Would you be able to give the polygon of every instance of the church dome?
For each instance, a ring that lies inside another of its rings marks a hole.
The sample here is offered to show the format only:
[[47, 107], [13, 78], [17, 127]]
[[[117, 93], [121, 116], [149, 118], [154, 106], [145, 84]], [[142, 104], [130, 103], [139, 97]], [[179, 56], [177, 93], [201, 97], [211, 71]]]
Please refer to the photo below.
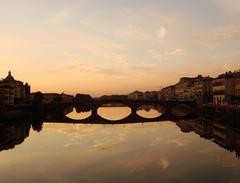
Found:
[[11, 74], [11, 70], [10, 72], [9, 70], [8, 75], [5, 79], [5, 80], [10, 81], [10, 80], [14, 80], [14, 78]]

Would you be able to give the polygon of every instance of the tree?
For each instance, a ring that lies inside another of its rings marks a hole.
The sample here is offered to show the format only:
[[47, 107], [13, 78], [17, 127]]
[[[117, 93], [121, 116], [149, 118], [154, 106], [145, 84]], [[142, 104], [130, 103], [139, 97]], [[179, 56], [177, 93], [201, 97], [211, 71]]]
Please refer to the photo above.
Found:
[[33, 122], [32, 125], [32, 129], [35, 131], [40, 132], [42, 130], [43, 126], [43, 122]]
[[75, 97], [76, 102], [84, 101], [88, 101], [93, 99], [92, 98], [89, 94], [77, 94]]
[[44, 98], [42, 93], [40, 92], [36, 92], [35, 94], [32, 102], [33, 110], [38, 111], [40, 111], [42, 109], [43, 99]]

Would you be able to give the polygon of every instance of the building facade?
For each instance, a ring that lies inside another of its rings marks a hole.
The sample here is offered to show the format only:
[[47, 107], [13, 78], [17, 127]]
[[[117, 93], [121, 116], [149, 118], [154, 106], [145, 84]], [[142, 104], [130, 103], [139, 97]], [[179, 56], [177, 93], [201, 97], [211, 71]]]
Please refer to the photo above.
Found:
[[129, 94], [128, 95], [128, 99], [133, 100], [142, 100], [143, 98], [143, 92], [138, 91], [134, 91], [136, 92], [133, 92]]
[[166, 87], [161, 90], [158, 95], [158, 99], [160, 100], [164, 100], [169, 101], [176, 100], [176, 87], [175, 85], [171, 85], [173, 86]]
[[197, 76], [199, 77], [195, 77], [193, 78], [187, 77], [181, 78], [179, 82], [177, 83], [175, 87], [176, 99], [180, 101], [192, 101], [196, 99], [195, 94], [195, 90], [194, 85], [195, 81], [199, 80], [203, 77], [201, 76]]
[[213, 94], [212, 90], [213, 90], [212, 84], [213, 78], [209, 77], [203, 77], [196, 79], [196, 81], [194, 83], [195, 99], [198, 102], [202, 104], [211, 103], [212, 103], [213, 99]]
[[235, 88], [235, 95], [238, 97], [240, 97], [240, 77], [239, 75], [236, 79]]
[[148, 92], [144, 92], [143, 95], [143, 100], [157, 100], [158, 98], [158, 92], [156, 91], [146, 91]]
[[21, 81], [15, 80], [10, 71], [9, 72], [6, 78], [0, 80], [0, 90], [2, 94], [4, 99], [3, 101], [5, 105], [12, 105], [23, 104], [30, 94], [30, 87], [27, 83], [25, 84]]
[[216, 104], [220, 105], [225, 103], [225, 78], [223, 77], [217, 77], [219, 78], [215, 78], [213, 81], [213, 103]]
[[239, 84], [240, 76], [240, 72], [230, 72], [223, 74], [218, 76], [218, 77], [213, 80], [213, 100], [214, 104], [222, 105], [227, 104], [232, 104], [239, 103], [240, 99], [239, 101], [240, 94], [239, 96], [240, 87]]

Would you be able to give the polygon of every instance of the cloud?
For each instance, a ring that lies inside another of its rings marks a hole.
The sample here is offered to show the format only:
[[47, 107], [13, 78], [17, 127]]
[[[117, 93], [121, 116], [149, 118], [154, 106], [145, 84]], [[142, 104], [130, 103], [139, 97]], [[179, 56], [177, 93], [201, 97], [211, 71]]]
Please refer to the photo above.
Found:
[[225, 40], [236, 39], [240, 39], [240, 27], [221, 27], [223, 28], [219, 28], [213, 31], [212, 35], [212, 37], [213, 35], [212, 40], [219, 41]]
[[167, 30], [164, 26], [160, 26], [160, 27], [157, 32], [157, 36], [160, 40], [164, 39], [167, 35], [168, 31]]
[[138, 25], [128, 25], [126, 29], [124, 29], [120, 30], [117, 34], [122, 37], [127, 38], [129, 38], [139, 40], [145, 40], [149, 38], [150, 37], [148, 33], [145, 31], [144, 31], [142, 27]]
[[235, 40], [240, 40], [240, 26], [234, 26], [232, 27], [219, 27], [204, 33], [203, 34], [201, 37], [200, 41], [196, 42], [204, 46], [216, 46], [221, 43], [226, 41]]
[[72, 20], [73, 11], [69, 9], [64, 9], [54, 14], [49, 18], [48, 22], [50, 23], [59, 24], [63, 24], [70, 20], [71, 18]]
[[186, 139], [174, 139], [176, 140], [171, 140], [166, 142], [167, 144], [171, 144], [175, 145], [179, 147], [184, 147], [189, 145], [190, 143], [190, 141]]
[[113, 61], [116, 64], [122, 65], [126, 65], [127, 64], [127, 60], [126, 60], [124, 55], [118, 54], [114, 52], [110, 51], [105, 51], [93, 49], [94, 50], [90, 50], [90, 52], [94, 54], [95, 56], [106, 59], [107, 60]]
[[145, 73], [149, 73], [149, 72], [153, 73], [155, 70], [155, 68], [153, 67], [145, 66], [141, 66], [137, 65], [139, 66], [132, 66], [131, 69], [132, 70], [136, 71], [134, 72]]
[[186, 51], [184, 48], [175, 48], [177, 49], [164, 51], [152, 49], [147, 52], [149, 53], [151, 57], [158, 59], [167, 60], [170, 56], [183, 55], [187, 52]]
[[185, 49], [181, 48], [178, 48], [174, 50], [170, 52], [169, 51], [169, 55], [177, 55], [184, 54], [185, 53]]
[[170, 165], [169, 160], [165, 157], [161, 158], [160, 159], [158, 162], [158, 165], [164, 170], [166, 170], [169, 166]]
[[145, 154], [143, 153], [141, 154], [135, 154], [135, 156], [133, 157], [127, 157], [126, 159], [122, 160], [119, 162], [121, 166], [127, 169], [129, 169], [130, 172], [134, 172], [141, 171], [150, 167], [154, 165], [157, 165], [161, 170], [165, 170], [169, 168], [170, 164], [170, 162], [168, 158], [162, 155], [157, 154], [153, 154], [150, 156], [145, 156]]
[[214, 3], [219, 7], [225, 11], [232, 14], [233, 13], [235, 13], [240, 14], [240, 1], [238, 0], [213, 0]]
[[119, 70], [118, 68], [100, 68], [94, 73], [108, 76], [117, 77], [123, 77], [128, 76], [132, 73], [127, 70], [122, 70], [124, 69]]

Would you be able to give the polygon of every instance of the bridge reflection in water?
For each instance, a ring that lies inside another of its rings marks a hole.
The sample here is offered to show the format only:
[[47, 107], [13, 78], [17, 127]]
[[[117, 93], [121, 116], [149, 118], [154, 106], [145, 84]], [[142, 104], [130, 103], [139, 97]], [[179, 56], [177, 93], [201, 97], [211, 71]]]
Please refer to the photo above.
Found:
[[[183, 133], [193, 132], [199, 135], [200, 137], [215, 143], [227, 150], [235, 153], [238, 158], [240, 154], [240, 126], [238, 122], [228, 121], [219, 121], [203, 117], [201, 118], [187, 119], [187, 118], [179, 120], [171, 121], [174, 123], [180, 128]], [[17, 145], [23, 143], [25, 138], [29, 137], [29, 133], [31, 128], [36, 131], [41, 132], [42, 128], [44, 131], [43, 125], [45, 120], [47, 123], [58, 123], [58, 119], [47, 116], [43, 116], [40, 118], [36, 119], [31, 122], [27, 120], [23, 121], [14, 122], [10, 124], [0, 124], [0, 151], [12, 149]], [[152, 119], [146, 119], [142, 122], [148, 122], [152, 121]], [[91, 124], [98, 124], [100, 123], [94, 120]], [[48, 119], [52, 119], [52, 121], [46, 121]], [[106, 120], [103, 120], [104, 124], [105, 124]], [[114, 124], [109, 122], [108, 122], [110, 124]], [[65, 121], [63, 121], [59, 123], [61, 123]]]

